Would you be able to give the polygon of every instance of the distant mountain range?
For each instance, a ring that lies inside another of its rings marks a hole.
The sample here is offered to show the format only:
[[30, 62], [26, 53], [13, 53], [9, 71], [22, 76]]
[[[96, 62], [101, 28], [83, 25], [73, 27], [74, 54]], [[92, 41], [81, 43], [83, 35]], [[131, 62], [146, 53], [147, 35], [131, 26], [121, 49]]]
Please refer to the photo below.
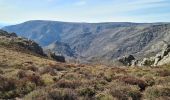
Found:
[[4, 27], [10, 25], [5, 23], [0, 23], [0, 28]]
[[[50, 49], [55, 52], [59, 52], [63, 55], [73, 56], [75, 53], [78, 58], [85, 60], [84, 59], [90, 62], [105, 63], [110, 64], [116, 59], [125, 55], [131, 54], [138, 58], [150, 56], [154, 55], [160, 51], [162, 46], [164, 45], [164, 41], [170, 42], [170, 23], [133, 23], [125, 22], [91, 23], [71, 23], [67, 22], [47, 21], [42, 21], [38, 20], [36, 21], [28, 21], [20, 24], [4, 27], [3, 26], [3, 30], [10, 32], [14, 32], [18, 34], [17, 35], [29, 38], [37, 42], [46, 49]], [[64, 50], [64, 52], [60, 52], [60, 50]], [[58, 43], [55, 42], [58, 41]]]
[[0, 24], [0, 28], [4, 27], [4, 25]]

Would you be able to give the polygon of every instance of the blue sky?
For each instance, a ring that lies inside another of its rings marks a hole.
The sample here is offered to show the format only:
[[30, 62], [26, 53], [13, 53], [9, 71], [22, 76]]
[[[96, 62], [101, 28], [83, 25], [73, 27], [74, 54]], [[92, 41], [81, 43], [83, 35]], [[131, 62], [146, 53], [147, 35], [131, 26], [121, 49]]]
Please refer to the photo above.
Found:
[[0, 23], [18, 23], [30, 20], [54, 20], [58, 21], [77, 22], [170, 22], [170, 0], [0, 0]]

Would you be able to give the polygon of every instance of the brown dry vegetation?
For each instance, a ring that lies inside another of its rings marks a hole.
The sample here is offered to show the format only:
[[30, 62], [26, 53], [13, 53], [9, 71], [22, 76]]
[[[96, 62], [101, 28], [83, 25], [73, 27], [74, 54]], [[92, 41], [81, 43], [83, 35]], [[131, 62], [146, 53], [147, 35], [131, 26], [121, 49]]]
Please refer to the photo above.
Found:
[[0, 99], [7, 99], [20, 98], [26, 100], [144, 100], [142, 99], [150, 100], [170, 100], [170, 65], [161, 66], [157, 67], [120, 67], [122, 68], [114, 67], [110, 67], [99, 65], [85, 65], [73, 64], [61, 63], [50, 60], [43, 58], [38, 57], [33, 55], [0, 47]]

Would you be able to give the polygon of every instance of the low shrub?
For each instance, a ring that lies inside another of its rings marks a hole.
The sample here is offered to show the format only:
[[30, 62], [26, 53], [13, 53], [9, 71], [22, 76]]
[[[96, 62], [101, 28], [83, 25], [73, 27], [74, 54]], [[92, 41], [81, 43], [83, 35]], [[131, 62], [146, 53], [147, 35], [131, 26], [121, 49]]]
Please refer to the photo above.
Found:
[[114, 100], [113, 96], [111, 94], [107, 93], [101, 93], [96, 95], [96, 100]]
[[96, 93], [96, 92], [93, 88], [87, 87], [88, 88], [83, 88], [79, 89], [79, 94], [80, 96], [89, 97], [93, 97]]
[[37, 72], [38, 70], [38, 68], [33, 65], [29, 66], [25, 69], [27, 70], [30, 70], [34, 72]]
[[22, 70], [21, 70], [17, 73], [17, 77], [20, 79], [27, 77], [26, 71]]
[[36, 84], [31, 82], [23, 81], [24, 80], [20, 81], [17, 85], [17, 87], [15, 91], [17, 92], [15, 93], [19, 95], [19, 97], [20, 97], [25, 95], [29, 93], [35, 89], [36, 88]]
[[53, 75], [52, 77], [50, 74], [45, 74], [43, 75], [42, 76], [42, 80], [45, 85], [49, 85], [55, 82], [54, 81]]
[[62, 71], [66, 69], [64, 67], [56, 66], [47, 66], [49, 67], [45, 67], [41, 69], [40, 74], [47, 74], [48, 73], [52, 75], [53, 76], [57, 75], [58, 71]]
[[135, 85], [139, 86], [141, 91], [144, 90], [146, 90], [144, 89], [148, 86], [146, 82], [140, 79], [138, 79], [134, 77], [126, 76], [128, 77], [124, 77], [120, 78], [120, 80], [126, 83], [131, 85]]
[[3, 74], [4, 73], [3, 70], [0, 69], [0, 74]]
[[55, 89], [49, 92], [47, 97], [48, 97], [49, 100], [77, 100], [77, 96], [75, 92], [73, 90], [67, 89], [59, 89], [61, 90], [57, 89]]
[[170, 70], [166, 70], [168, 69], [164, 70], [160, 70], [156, 72], [159, 74], [159, 76], [163, 77], [170, 76]]
[[34, 74], [30, 75], [24, 78], [26, 80], [36, 84], [38, 86], [43, 86], [44, 84], [42, 78], [37, 74]]
[[160, 86], [151, 86], [153, 87], [148, 87], [144, 93], [144, 97], [151, 100], [154, 100], [158, 98], [165, 97], [169, 97], [170, 99], [170, 87]]
[[55, 86], [61, 88], [69, 88], [73, 89], [78, 88], [81, 84], [81, 82], [77, 80], [61, 80], [57, 82]]
[[168, 77], [160, 77], [155, 80], [155, 84], [158, 85], [165, 85], [170, 84], [170, 76], [166, 76]]
[[132, 100], [140, 100], [141, 96], [142, 96], [140, 92], [138, 87], [134, 86], [130, 86], [130, 85], [119, 82], [114, 82], [110, 87], [110, 93], [113, 97], [118, 99], [119, 100], [129, 100], [130, 97]]
[[31, 92], [22, 99], [26, 100], [47, 100], [47, 93], [49, 92], [44, 89], [38, 89], [40, 90], [35, 90]]
[[15, 89], [16, 87], [16, 80], [12, 79], [5, 78], [1, 76], [0, 77], [0, 91], [3, 92], [9, 91]]

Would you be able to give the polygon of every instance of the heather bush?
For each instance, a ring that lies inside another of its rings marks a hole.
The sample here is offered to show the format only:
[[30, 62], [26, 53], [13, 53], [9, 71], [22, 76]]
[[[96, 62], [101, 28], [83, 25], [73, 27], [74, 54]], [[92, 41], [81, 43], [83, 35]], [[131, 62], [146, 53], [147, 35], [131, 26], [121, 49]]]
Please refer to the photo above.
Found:
[[93, 88], [88, 87], [86, 88], [80, 88], [79, 91], [79, 95], [82, 96], [87, 97], [91, 97], [95, 96], [96, 92]]
[[55, 87], [64, 88], [69, 88], [73, 89], [77, 88], [82, 84], [81, 81], [75, 80], [61, 80], [57, 82], [55, 86]]
[[157, 85], [155, 86], [149, 87], [145, 90], [144, 95], [145, 98], [152, 100], [163, 97], [169, 97], [170, 99], [170, 86], [161, 86]]
[[170, 70], [166, 69], [162, 70], [157, 71], [158, 75], [162, 77], [170, 76]]
[[31, 92], [23, 98], [25, 99], [23, 100], [47, 100], [47, 93], [49, 92], [44, 89], [38, 89], [40, 90], [35, 90]]
[[141, 96], [141, 94], [138, 87], [134, 86], [130, 86], [130, 85], [119, 82], [114, 82], [114, 84], [113, 82], [109, 88], [110, 88], [110, 93], [113, 97], [118, 99], [119, 100], [129, 100], [130, 97], [132, 100], [140, 100]]
[[51, 91], [47, 94], [49, 95], [46, 97], [50, 100], [78, 100], [77, 97], [76, 92], [75, 94], [74, 90], [66, 89], [55, 89]]
[[36, 84], [38, 86], [43, 86], [44, 84], [42, 78], [37, 74], [34, 74], [30, 75], [24, 78], [26, 80]]
[[45, 85], [49, 85], [54, 83], [54, 79], [53, 76], [52, 76], [49, 74], [44, 74], [40, 77], [42, 77], [42, 80]]
[[107, 93], [100, 93], [96, 95], [96, 100], [114, 100], [113, 96], [111, 94]]
[[124, 77], [123, 76], [120, 80], [126, 83], [131, 85], [135, 85], [139, 86], [141, 91], [144, 90], [146, 90], [144, 89], [148, 86], [146, 82], [140, 79], [134, 77], [128, 76]]
[[12, 79], [5, 78], [1, 76], [0, 77], [0, 91], [3, 92], [12, 90], [16, 88], [16, 83], [15, 85], [16, 80]]
[[17, 77], [20, 79], [27, 77], [27, 75], [26, 71], [22, 70], [20, 70], [19, 72], [18, 70]]
[[14, 92], [14, 91], [16, 88], [16, 80], [12, 79], [5, 78], [1, 76], [0, 77], [0, 99], [8, 99], [12, 98], [16, 96]]

